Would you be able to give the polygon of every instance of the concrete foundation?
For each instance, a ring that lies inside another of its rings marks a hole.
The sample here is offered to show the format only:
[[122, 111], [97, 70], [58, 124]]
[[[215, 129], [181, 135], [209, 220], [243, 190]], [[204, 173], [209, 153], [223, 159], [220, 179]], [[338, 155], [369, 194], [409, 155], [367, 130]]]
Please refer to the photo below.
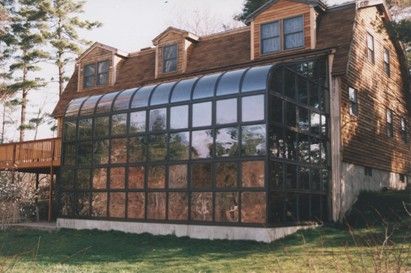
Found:
[[215, 226], [193, 225], [158, 223], [125, 222], [115, 221], [88, 220], [78, 219], [65, 219], [59, 218], [57, 221], [57, 227], [62, 228], [75, 229], [79, 230], [88, 229], [95, 229], [105, 231], [115, 230], [130, 233], [134, 233], [138, 234], [147, 233], [155, 235], [174, 235], [178, 237], [188, 237], [198, 239], [206, 239], [245, 240], [249, 240], [268, 243], [284, 237], [303, 229], [313, 228], [316, 226], [301, 226], [285, 227], [267, 228], [245, 227]]

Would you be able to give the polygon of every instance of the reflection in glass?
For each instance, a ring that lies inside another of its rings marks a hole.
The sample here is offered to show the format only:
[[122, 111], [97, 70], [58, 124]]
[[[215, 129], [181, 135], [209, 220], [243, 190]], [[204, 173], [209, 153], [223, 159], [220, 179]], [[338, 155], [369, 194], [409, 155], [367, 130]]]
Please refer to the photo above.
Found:
[[81, 217], [86, 217], [90, 216], [90, 194], [88, 193], [77, 193], [76, 196], [77, 199], [76, 214]]
[[310, 122], [310, 132], [313, 134], [320, 134], [320, 114], [313, 112], [311, 113]]
[[149, 130], [152, 131], [161, 131], [166, 129], [167, 123], [167, 113], [165, 108], [160, 108], [162, 109], [156, 109], [150, 110]]
[[216, 123], [219, 124], [224, 124], [237, 122], [237, 99], [225, 99], [227, 100], [223, 100], [217, 101], [216, 119]]
[[297, 121], [296, 111], [296, 107], [294, 104], [290, 103], [286, 102], [288, 103], [285, 103], [286, 109], [285, 108], [286, 114], [287, 126], [294, 127], [296, 127]]
[[93, 174], [92, 183], [93, 189], [106, 189], [107, 187], [107, 170], [108, 169], [104, 168], [93, 169]]
[[193, 94], [193, 99], [197, 99], [211, 97], [214, 95], [214, 91], [217, 80], [221, 73], [217, 73], [215, 74], [207, 75], [202, 77], [197, 83], [194, 89]]
[[307, 190], [310, 189], [310, 171], [308, 168], [302, 167], [300, 165], [299, 169], [298, 182], [298, 187], [301, 189]]
[[76, 151], [76, 145], [71, 143], [65, 143], [63, 147], [63, 161], [64, 165], [71, 166], [75, 165], [76, 159], [77, 158]]
[[129, 140], [129, 162], [133, 162], [144, 161], [145, 159], [145, 147], [144, 136], [137, 136], [135, 137], [131, 137]]
[[238, 153], [238, 129], [234, 127], [232, 128], [225, 128], [219, 129], [217, 130], [216, 141], [216, 156], [226, 157], [231, 156], [236, 156]]
[[127, 217], [130, 219], [144, 219], [145, 209], [145, 194], [142, 192], [129, 192], [128, 194], [128, 198]]
[[80, 97], [82, 98], [77, 98], [72, 100], [69, 104], [66, 111], [65, 116], [67, 117], [71, 117], [78, 116], [79, 110], [82, 104], [88, 97]]
[[211, 163], [195, 163], [197, 164], [192, 164], [191, 169], [191, 180], [192, 188], [197, 189], [210, 189], [212, 185], [212, 175], [211, 170], [212, 166]]
[[91, 216], [94, 217], [107, 217], [107, 193], [99, 192], [100, 193], [94, 192], [92, 195], [92, 205], [91, 203], [92, 208], [92, 212]]
[[298, 107], [298, 128], [299, 128], [301, 132], [308, 132], [310, 128], [310, 119], [309, 112], [306, 108]]
[[175, 87], [174, 87], [171, 98], [171, 102], [177, 102], [186, 101], [190, 100], [192, 87], [198, 78], [191, 78], [193, 79], [188, 79], [179, 81]]
[[165, 171], [166, 173], [165, 166], [154, 165], [156, 166], [150, 166], [148, 170], [148, 188], [153, 189], [161, 189], [165, 188], [165, 178], [166, 180]]
[[262, 224], [266, 222], [266, 196], [265, 192], [242, 192], [241, 195], [241, 221], [244, 223], [260, 223]]
[[244, 78], [242, 85], [242, 92], [247, 92], [260, 90], [264, 90], [266, 89], [267, 81], [268, 74], [272, 66], [273, 65], [270, 65], [266, 66], [262, 66], [254, 67], [248, 70], [245, 75]]
[[168, 209], [168, 219], [171, 220], [187, 220], [188, 218], [188, 194], [185, 192], [171, 192], [170, 194], [169, 192]]
[[192, 134], [192, 141], [191, 154], [193, 159], [202, 158], [206, 158], [211, 157], [212, 148], [213, 144], [213, 140], [212, 131], [210, 130], [203, 130], [199, 131], [193, 131]]
[[87, 99], [82, 106], [80, 112], [80, 116], [92, 115], [94, 113], [96, 102], [100, 99], [101, 95], [94, 95], [96, 96], [92, 96]]
[[78, 133], [79, 139], [90, 139], [92, 136], [92, 119], [90, 118], [88, 119], [80, 119], [78, 123]]
[[310, 163], [310, 140], [308, 136], [307, 135], [299, 134], [298, 137], [298, 152], [299, 160], [302, 162]]
[[126, 138], [122, 138], [120, 139], [112, 139], [111, 142], [111, 154], [110, 152], [111, 159], [111, 163], [126, 163], [127, 161], [127, 140]]
[[140, 111], [138, 112], [134, 112], [130, 113], [130, 121], [129, 130], [131, 134], [145, 132], [146, 126], [146, 111]]
[[193, 127], [195, 127], [210, 126], [212, 121], [212, 103], [210, 102], [203, 102], [205, 103], [201, 103], [193, 104], [192, 113], [192, 121]]
[[169, 102], [169, 98], [172, 87], [175, 85], [175, 82], [170, 82], [172, 83], [164, 83], [157, 86], [153, 92], [152, 97], [151, 95], [150, 105], [154, 105], [165, 104]]
[[151, 192], [146, 196], [148, 197], [147, 204], [147, 218], [150, 219], [154, 219], [158, 220], [165, 219], [166, 213], [166, 193], [164, 192]]
[[242, 121], [245, 122], [263, 120], [264, 118], [264, 95], [259, 95], [257, 96], [253, 96], [243, 97], [242, 100]]
[[120, 93], [115, 100], [113, 104], [113, 111], [127, 110], [129, 107], [130, 101], [132, 96], [137, 89], [135, 88], [131, 88]]
[[149, 156], [150, 160], [154, 161], [155, 160], [163, 160], [165, 159], [167, 154], [166, 137], [165, 135], [151, 135], [149, 139]]
[[195, 221], [212, 221], [213, 208], [212, 199], [212, 193], [210, 192], [193, 192], [191, 198], [191, 219]]
[[111, 111], [112, 102], [119, 92], [111, 92], [113, 93], [108, 93], [103, 96], [100, 100], [97, 105], [96, 112], [98, 114], [103, 113], [107, 113]]
[[220, 80], [219, 79], [217, 90], [217, 96], [230, 94], [239, 93], [241, 77], [246, 69], [240, 69], [242, 70], [237, 70], [231, 71], [224, 73]]
[[215, 202], [215, 221], [218, 222], [238, 222], [239, 218], [238, 195], [239, 197], [238, 193], [232, 192], [222, 192], [220, 193], [216, 193]]
[[143, 189], [144, 187], [145, 170], [144, 166], [139, 166], [135, 167], [129, 167], [128, 170], [128, 189]]
[[288, 98], [295, 99], [296, 97], [296, 89], [297, 91], [296, 84], [296, 77], [294, 73], [287, 69], [285, 69], [284, 72], [284, 78], [285, 96], [290, 97]]
[[225, 163], [221, 162], [216, 164], [216, 187], [219, 188], [232, 188], [237, 187], [237, 164], [232, 162], [229, 162]]
[[92, 142], [82, 142], [78, 144], [78, 162], [79, 166], [87, 166], [91, 165], [92, 161], [92, 151], [93, 149]]
[[242, 169], [241, 177], [242, 179], [242, 186], [245, 187], [264, 187], [265, 173], [265, 162], [263, 161], [247, 161], [241, 163]]
[[74, 187], [74, 181], [75, 183], [74, 176], [74, 171], [70, 169], [64, 169], [61, 173], [59, 183], [63, 190], [72, 190]]
[[113, 136], [120, 135], [125, 135], [127, 132], [127, 114], [118, 114], [112, 116], [111, 130], [112, 130], [111, 132]]
[[76, 121], [69, 121], [65, 120], [64, 123], [64, 140], [66, 141], [75, 140], [76, 138]]
[[169, 159], [172, 160], [184, 160], [188, 159], [189, 155], [189, 132], [182, 132], [178, 133], [170, 134], [169, 153]]
[[74, 213], [75, 198], [74, 193], [62, 193], [61, 196], [60, 202], [61, 208], [60, 212], [62, 216], [67, 216], [72, 217]]
[[170, 110], [170, 129], [183, 129], [188, 128], [188, 105], [182, 105], [184, 106], [179, 106], [171, 107]]
[[125, 187], [125, 168], [123, 167], [119, 167], [115, 168], [111, 168], [110, 171], [110, 189], [124, 189]]
[[113, 192], [109, 194], [110, 198], [109, 203], [109, 217], [118, 218], [124, 218], [125, 216], [125, 193], [121, 193], [119, 192], [113, 193]]
[[272, 164], [271, 173], [270, 180], [271, 178], [270, 184], [270, 188], [275, 189], [283, 189], [284, 182], [283, 184], [284, 178], [284, 170], [283, 163], [275, 162], [270, 163]]
[[253, 125], [249, 126], [242, 126], [242, 154], [251, 156], [264, 155], [266, 154], [266, 134], [265, 125]]
[[94, 151], [93, 153], [94, 163], [98, 165], [101, 164], [107, 164], [109, 160], [109, 140], [102, 140], [100, 141], [95, 141], [94, 144]]
[[285, 183], [286, 189], [296, 189], [297, 187], [297, 166], [288, 164], [286, 166], [286, 181], [285, 179], [286, 185]]
[[173, 189], [177, 189], [186, 188], [187, 186], [187, 166], [186, 164], [183, 164], [179, 165], [171, 165], [169, 168], [169, 179], [168, 184], [169, 188]]
[[108, 136], [109, 134], [109, 118], [108, 116], [105, 116], [101, 117], [96, 117], [94, 120], [95, 123], [94, 128], [94, 137], [97, 138], [103, 138]]
[[91, 174], [90, 169], [78, 169], [77, 172], [77, 178], [76, 189], [81, 190], [89, 190], [90, 188], [90, 182]]
[[155, 86], [153, 85], [149, 85], [151, 86], [145, 86], [139, 89], [134, 96], [132, 101], [131, 106], [132, 109], [142, 107], [148, 106], [148, 103], [151, 92]]

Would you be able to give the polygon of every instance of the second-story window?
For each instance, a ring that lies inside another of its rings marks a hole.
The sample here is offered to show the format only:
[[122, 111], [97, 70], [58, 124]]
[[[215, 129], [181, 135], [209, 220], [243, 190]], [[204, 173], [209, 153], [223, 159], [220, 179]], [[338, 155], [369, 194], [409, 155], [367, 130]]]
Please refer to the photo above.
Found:
[[177, 54], [178, 48], [177, 44], [173, 44], [171, 45], [165, 46], [163, 49], [163, 73], [168, 73], [177, 71], [177, 58], [178, 52]]
[[400, 123], [400, 132], [402, 140], [406, 143], [408, 143], [408, 123], [406, 119], [405, 118], [401, 118]]
[[385, 48], [384, 51], [384, 70], [387, 75], [390, 76], [390, 55], [389, 50]]
[[349, 90], [349, 111], [350, 115], [355, 116], [359, 115], [358, 114], [358, 97], [357, 90], [354, 89], [350, 87]]
[[297, 17], [286, 19], [284, 21], [284, 45], [285, 49], [289, 49], [303, 47], [304, 45], [304, 21], [303, 16], [299, 16]]
[[95, 64], [89, 64], [84, 67], [83, 84], [84, 88], [89, 88], [94, 86], [95, 80]]
[[392, 110], [388, 109], [387, 108], [386, 117], [386, 133], [388, 137], [393, 137], [394, 130], [393, 129], [393, 114]]
[[96, 85], [101, 86], [106, 85], [108, 84], [109, 74], [109, 62], [107, 61], [102, 61], [104, 62], [99, 62], [97, 65], [97, 80]]
[[88, 64], [84, 66], [83, 79], [83, 87], [85, 88], [89, 88], [97, 86], [103, 86], [108, 84], [109, 80], [109, 62], [108, 60], [96, 63]]
[[281, 22], [277, 21], [276, 22], [266, 23], [268, 24], [263, 24], [261, 27], [261, 43], [262, 53], [265, 54], [278, 51], [280, 50], [280, 23]]
[[374, 64], [375, 62], [375, 58], [374, 41], [374, 37], [369, 33], [367, 33], [367, 57], [370, 62]]

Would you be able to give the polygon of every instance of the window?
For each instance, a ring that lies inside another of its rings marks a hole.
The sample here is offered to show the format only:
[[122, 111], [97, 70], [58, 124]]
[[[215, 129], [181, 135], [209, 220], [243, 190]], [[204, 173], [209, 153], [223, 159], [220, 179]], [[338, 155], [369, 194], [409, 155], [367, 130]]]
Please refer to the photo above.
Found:
[[358, 114], [358, 99], [357, 90], [354, 89], [350, 87], [349, 90], [349, 111], [350, 115], [355, 116], [359, 115]]
[[401, 118], [400, 125], [400, 132], [402, 140], [406, 143], [408, 143], [408, 123], [406, 119], [405, 118]]
[[261, 44], [262, 54], [265, 54], [278, 51], [281, 49], [280, 46], [280, 23], [281, 22], [278, 21], [274, 22], [268, 23], [261, 25]]
[[364, 167], [364, 172], [365, 176], [367, 176], [372, 177], [373, 173], [373, 169], [369, 167]]
[[384, 70], [387, 75], [390, 76], [390, 54], [389, 50], [385, 48], [384, 51]]
[[107, 60], [96, 63], [88, 64], [84, 66], [83, 77], [83, 87], [85, 88], [89, 88], [97, 86], [104, 86], [108, 84], [109, 80], [109, 72], [110, 64], [108, 60]]
[[174, 72], [177, 70], [177, 52], [178, 48], [177, 44], [172, 44], [174, 45], [169, 45], [164, 47], [163, 50], [163, 73], [167, 73]]
[[373, 64], [375, 63], [375, 59], [374, 44], [374, 37], [369, 33], [367, 33], [367, 57], [369, 61]]
[[388, 109], [386, 113], [386, 122], [387, 126], [386, 124], [386, 133], [388, 137], [393, 137], [393, 114], [392, 110]]
[[406, 175], [404, 174], [399, 174], [399, 176], [400, 182], [405, 183], [407, 183], [407, 179], [408, 180]]
[[284, 48], [286, 49], [290, 49], [302, 47], [304, 46], [304, 21], [303, 16], [298, 16], [298, 17], [287, 19], [284, 20]]

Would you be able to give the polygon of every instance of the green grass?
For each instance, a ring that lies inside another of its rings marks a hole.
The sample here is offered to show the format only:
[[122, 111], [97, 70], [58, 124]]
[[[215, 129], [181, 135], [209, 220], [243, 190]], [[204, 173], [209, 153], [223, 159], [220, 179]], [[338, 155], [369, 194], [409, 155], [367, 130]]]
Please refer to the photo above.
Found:
[[375, 255], [379, 250], [384, 237], [384, 229], [380, 226], [357, 228], [353, 237], [347, 229], [340, 227], [324, 227], [300, 232], [281, 240], [268, 244], [242, 241], [206, 240], [197, 240], [167, 236], [135, 235], [116, 232], [82, 231], [63, 230], [53, 233], [23, 230], [11, 230], [0, 232], [0, 272], [111, 272], [242, 272], [373, 272], [377, 266], [383, 268], [384, 264], [374, 265], [379, 262], [390, 264], [389, 268], [394, 270], [395, 264], [394, 260], [402, 255], [400, 259], [404, 264], [401, 268], [411, 270], [411, 220], [405, 215], [401, 220], [390, 225], [390, 231], [395, 227], [394, 235], [380, 259], [376, 259]]

